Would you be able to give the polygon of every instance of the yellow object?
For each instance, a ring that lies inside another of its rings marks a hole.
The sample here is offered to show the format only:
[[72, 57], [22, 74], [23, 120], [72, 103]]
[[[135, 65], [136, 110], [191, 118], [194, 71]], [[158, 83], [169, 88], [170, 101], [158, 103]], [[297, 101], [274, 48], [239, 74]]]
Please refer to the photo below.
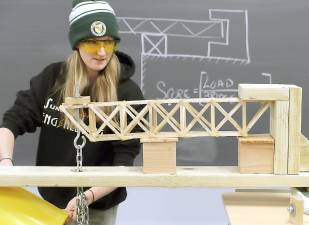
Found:
[[60, 209], [46, 201], [31, 193], [22, 188], [12, 187], [0, 187], [0, 224], [3, 225], [63, 225], [68, 215], [64, 210]]

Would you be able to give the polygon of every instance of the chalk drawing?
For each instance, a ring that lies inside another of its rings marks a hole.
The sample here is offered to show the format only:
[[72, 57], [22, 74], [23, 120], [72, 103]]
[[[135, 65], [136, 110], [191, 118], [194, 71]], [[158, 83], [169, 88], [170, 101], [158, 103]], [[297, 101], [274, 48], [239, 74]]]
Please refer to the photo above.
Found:
[[[146, 67], [147, 66], [146, 59], [148, 60], [156, 57], [163, 58], [189, 59], [202, 61], [203, 60], [214, 63], [221, 63], [219, 62], [230, 63], [249, 64], [250, 62], [248, 30], [248, 14], [247, 10], [235, 10], [213, 9], [209, 9], [209, 19], [204, 21], [194, 20], [155, 18], [125, 17], [118, 17], [118, 22], [120, 26], [120, 33], [127, 34], [140, 35], [141, 39], [141, 46], [142, 50], [141, 55], [141, 89], [145, 94], [144, 86], [144, 82]], [[243, 22], [242, 29], [244, 40], [236, 40], [244, 43], [235, 43], [241, 46], [242, 58], [238, 55], [230, 56], [225, 56], [225, 49], [222, 51], [221, 47], [224, 46], [228, 47], [234, 44], [230, 39], [230, 33], [232, 28], [230, 19], [227, 17], [236, 15], [240, 17]], [[180, 52], [174, 52], [168, 47], [174, 37], [188, 38], [188, 44], [193, 39], [205, 40], [205, 53], [203, 54], [199, 53], [197, 54], [193, 52], [189, 54], [181, 52], [181, 47], [178, 48]], [[221, 53], [216, 52], [216, 48], [220, 47]], [[207, 92], [200, 91], [198, 95], [202, 95]]]

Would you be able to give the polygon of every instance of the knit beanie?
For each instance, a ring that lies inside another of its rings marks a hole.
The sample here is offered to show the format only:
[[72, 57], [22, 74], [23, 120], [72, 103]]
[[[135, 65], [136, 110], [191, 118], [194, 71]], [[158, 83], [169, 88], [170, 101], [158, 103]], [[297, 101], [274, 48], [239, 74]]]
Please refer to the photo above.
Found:
[[117, 21], [114, 10], [112, 8], [107, 2], [98, 0], [73, 0], [72, 6], [72, 10], [69, 17], [69, 26], [70, 24], [69, 33], [69, 40], [73, 51], [76, 47], [76, 46], [80, 41], [85, 39], [98, 37], [109, 36], [113, 38], [118, 41], [121, 41], [118, 32], [118, 26]]

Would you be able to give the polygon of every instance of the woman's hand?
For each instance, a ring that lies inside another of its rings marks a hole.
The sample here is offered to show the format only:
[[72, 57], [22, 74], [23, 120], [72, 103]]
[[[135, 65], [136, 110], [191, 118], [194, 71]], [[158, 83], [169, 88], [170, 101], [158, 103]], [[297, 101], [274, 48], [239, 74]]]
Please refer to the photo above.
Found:
[[66, 221], [65, 220], [65, 224], [69, 224], [75, 222], [77, 218], [76, 197], [75, 197], [69, 201], [65, 209], [65, 210], [68, 214], [69, 215]]
[[[92, 187], [92, 188], [85, 191], [84, 193], [86, 197], [87, 203], [88, 206], [94, 202], [98, 199], [103, 197], [110, 193], [116, 189], [116, 187]], [[76, 198], [78, 197], [75, 197], [69, 201], [65, 209], [69, 216], [65, 223], [66, 224], [72, 223], [72, 222], [76, 221], [77, 217], [77, 209]]]
[[[69, 201], [65, 209], [65, 210], [68, 214], [69, 215], [65, 223], [65, 224], [69, 224], [72, 223], [77, 220], [77, 205], [76, 201], [77, 197], [75, 197]], [[90, 191], [88, 189], [85, 193], [86, 198], [88, 207], [92, 202], [93, 200], [91, 195], [92, 195]]]

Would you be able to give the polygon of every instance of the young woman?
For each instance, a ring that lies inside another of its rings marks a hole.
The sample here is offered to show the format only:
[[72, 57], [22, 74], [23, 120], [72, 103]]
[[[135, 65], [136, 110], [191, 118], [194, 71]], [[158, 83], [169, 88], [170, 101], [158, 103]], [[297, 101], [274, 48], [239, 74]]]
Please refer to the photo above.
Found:
[[[4, 115], [2, 125], [0, 129], [0, 166], [11, 166], [15, 138], [27, 132], [34, 132], [37, 127], [41, 127], [36, 164], [40, 166], [76, 166], [76, 151], [72, 143], [77, 132], [69, 126], [65, 126], [65, 118], [60, 112], [58, 107], [65, 98], [75, 96], [75, 85], [79, 83], [81, 95], [91, 96], [91, 101], [98, 101], [103, 102], [120, 100], [142, 100], [143, 96], [138, 86], [131, 80], [135, 67], [131, 58], [127, 55], [115, 50], [120, 40], [118, 33], [118, 27], [114, 11], [109, 4], [103, 1], [75, 0], [70, 16], [70, 24], [69, 39], [73, 52], [65, 62], [54, 63], [48, 66], [38, 75], [32, 78], [28, 90], [20, 91], [14, 104]], [[88, 166], [131, 166], [135, 157], [139, 152], [139, 140], [130, 140], [131, 141], [88, 142], [84, 148], [83, 165]], [[115, 223], [117, 205], [126, 199], [126, 188], [92, 187], [85, 191], [90, 210], [90, 224], [110, 225]], [[70, 223], [76, 219], [76, 203], [75, 198], [76, 188], [54, 188], [39, 188], [40, 193], [44, 199], [59, 207], [64, 208], [70, 215]]]

